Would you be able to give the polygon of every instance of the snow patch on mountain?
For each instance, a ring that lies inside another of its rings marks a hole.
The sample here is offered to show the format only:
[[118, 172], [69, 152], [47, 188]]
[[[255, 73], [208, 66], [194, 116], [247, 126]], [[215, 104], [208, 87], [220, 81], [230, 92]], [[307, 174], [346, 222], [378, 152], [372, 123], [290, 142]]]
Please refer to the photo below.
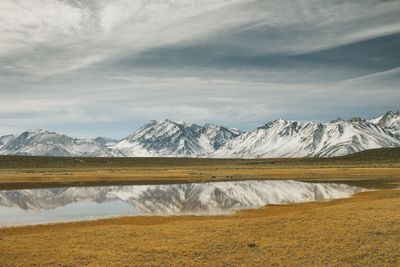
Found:
[[390, 111], [388, 112], [382, 116], [369, 120], [369, 122], [373, 123], [389, 131], [394, 134], [399, 135], [400, 135], [400, 111], [394, 112]]
[[314, 156], [327, 157], [344, 155], [368, 149], [400, 146], [400, 140], [388, 132], [376, 125], [362, 120], [353, 120], [349, 121], [339, 120], [330, 123], [302, 122], [296, 121], [276, 120], [251, 132], [246, 133], [231, 141], [211, 155], [212, 157], [229, 158], [261, 158], [284, 157], [309, 157]]
[[101, 145], [107, 147], [112, 146], [118, 143], [119, 141], [116, 139], [105, 137], [98, 137], [93, 140], [95, 141]]
[[238, 134], [225, 127], [208, 124], [201, 126], [195, 124], [189, 125], [183, 122], [178, 123], [167, 119], [163, 121], [152, 121], [140, 128], [131, 135], [125, 138], [111, 148], [119, 151], [126, 156], [142, 156], [147, 157], [151, 156], [170, 157], [196, 157], [205, 156], [219, 148], [232, 139], [238, 136]]
[[0, 154], [5, 155], [22, 155], [45, 156], [82, 156], [105, 157], [116, 156], [120, 153], [111, 150], [92, 140], [72, 138], [65, 135], [39, 129], [31, 129], [33, 130], [26, 131], [18, 135], [12, 136], [8, 136], [5, 143], [2, 144], [0, 148]]
[[296, 121], [276, 120], [249, 132], [243, 132], [239, 130], [211, 124], [200, 125], [168, 120], [160, 121], [151, 121], [120, 141], [104, 137], [99, 137], [93, 140], [72, 138], [65, 135], [38, 129], [30, 130], [17, 135], [9, 135], [0, 137], [0, 155], [72, 156], [110, 157], [117, 156], [144, 157], [205, 157], [228, 158], [260, 158], [283, 157], [327, 157], [344, 155], [368, 149], [400, 146], [400, 112], [389, 112], [382, 116], [368, 121], [357, 117], [347, 120], [340, 119], [327, 123]]

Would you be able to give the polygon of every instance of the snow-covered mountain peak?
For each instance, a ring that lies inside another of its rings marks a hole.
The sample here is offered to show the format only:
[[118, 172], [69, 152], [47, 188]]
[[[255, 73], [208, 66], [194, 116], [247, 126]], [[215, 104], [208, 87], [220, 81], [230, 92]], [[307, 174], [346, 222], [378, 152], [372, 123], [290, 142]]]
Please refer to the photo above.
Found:
[[330, 121], [330, 123], [337, 123], [344, 122], [348, 121], [342, 118], [339, 117], [334, 120]]
[[146, 138], [146, 136], [159, 135], [163, 133], [164, 132], [170, 131], [179, 128], [179, 124], [176, 123], [168, 119], [161, 121], [153, 120], [147, 123], [134, 132], [129, 136], [124, 139], [133, 139], [141, 137]]
[[178, 123], [173, 121], [169, 119], [165, 119], [159, 123], [166, 124], [180, 124], [182, 123]]
[[321, 156], [326, 157], [343, 155], [367, 149], [383, 147], [393, 147], [400, 146], [400, 139], [393, 136], [378, 126], [360, 119], [352, 120], [339, 120], [329, 123], [308, 122], [277, 120], [267, 124], [251, 132], [246, 133], [236, 138], [229, 142], [212, 155], [216, 157], [252, 158], [265, 157], [298, 157]]
[[165, 119], [161, 121], [156, 121], [158, 122], [154, 125], [161, 125], [165, 127], [173, 125], [171, 126], [188, 126], [188, 124], [186, 122], [182, 121], [176, 122], [169, 119]]
[[112, 151], [93, 140], [80, 139], [68, 137], [66, 135], [39, 129], [26, 131], [14, 136], [8, 136], [7, 140], [0, 148], [0, 154], [28, 155], [45, 156], [115, 156], [119, 153]]
[[399, 117], [400, 115], [400, 110], [396, 111], [389, 111], [383, 116], [392, 117]]
[[359, 117], [353, 117], [348, 121], [351, 122], [365, 122], [366, 120]]
[[200, 154], [204, 155], [205, 151], [196, 141], [200, 134], [186, 125], [179, 124], [168, 119], [162, 121], [152, 121], [140, 128], [131, 135], [125, 138], [111, 148], [116, 149], [127, 156], [188, 156]]
[[193, 124], [189, 124], [184, 121], [178, 121], [176, 122], [170, 121], [177, 124], [188, 126], [191, 126]]
[[104, 137], [100, 137], [102, 136], [95, 138], [94, 141], [95, 141], [103, 146], [107, 147], [115, 145], [117, 142], [118, 144], [118, 140], [112, 138]]
[[272, 128], [274, 127], [287, 125], [293, 123], [297, 121], [291, 121], [282, 119], [278, 119], [276, 120], [271, 121], [260, 127], [258, 128], [261, 129], [265, 129]]
[[286, 120], [281, 118], [277, 119], [269, 123], [267, 123], [267, 125], [270, 124], [270, 125], [285, 124], [293, 122], [293, 121]]
[[218, 126], [217, 126], [211, 123], [205, 123], [203, 127], [207, 129], [214, 129], [220, 127]]
[[215, 133], [221, 130], [221, 129], [225, 129], [227, 130], [229, 129], [222, 126], [218, 126], [210, 123], [208, 123], [201, 127], [202, 126], [200, 126], [204, 132], [213, 133]]
[[161, 121], [153, 121], [140, 128], [131, 135], [122, 140], [112, 148], [121, 151], [124, 155], [133, 156], [177, 156], [192, 157], [205, 156], [214, 151], [223, 145], [228, 141], [236, 137], [237, 134], [224, 127], [210, 124], [202, 126], [196, 124], [178, 123], [168, 119]]
[[373, 123], [389, 131], [394, 134], [399, 135], [400, 135], [400, 111], [392, 112], [394, 111], [390, 111], [388, 112], [382, 116], [369, 120], [369, 122]]
[[246, 132], [242, 130], [237, 128], [229, 128], [229, 130], [233, 133], [238, 136]]
[[296, 121], [279, 119], [268, 123], [263, 126], [258, 128], [258, 130], [265, 131], [273, 132], [274, 133], [278, 136], [282, 136], [290, 134], [294, 131], [295, 132], [299, 132], [301, 129], [309, 127], [310, 125], [319, 124], [321, 123], [316, 123], [308, 121]]
[[165, 120], [164, 120], [154, 125], [155, 126], [163, 128], [165, 128], [169, 129], [181, 126], [181, 124], [179, 124], [168, 119], [167, 119]]
[[55, 133], [57, 132], [51, 132], [46, 130], [38, 129], [30, 129], [30, 130], [22, 132], [17, 137], [17, 139], [21, 141], [25, 140], [29, 140], [32, 142], [39, 142], [47, 139], [56, 138], [63, 136], [65, 136], [66, 135]]
[[268, 123], [250, 132], [243, 132], [238, 129], [233, 129], [209, 123], [204, 125], [190, 124], [183, 122], [175, 122], [169, 119], [158, 121], [152, 120], [128, 136], [119, 141], [104, 137], [99, 137], [93, 140], [73, 138], [58, 133], [36, 129], [29, 130], [17, 135], [11, 135], [0, 137], [0, 154], [68, 156], [114, 156], [175, 157], [227, 157], [246, 158], [269, 157], [339, 156], [367, 149], [386, 147], [400, 147], [400, 111], [397, 112], [389, 112], [382, 116], [368, 121], [357, 117], [347, 120], [340, 119], [327, 123], [307, 121], [298, 121], [279, 119]]
[[30, 129], [19, 134], [21, 136], [25, 136], [27, 138], [33, 136], [35, 136], [43, 134], [50, 134], [51, 132], [49, 131], [37, 128], [32, 128], [34, 129]]
[[216, 150], [223, 146], [224, 144], [240, 135], [243, 132], [233, 130], [222, 126], [218, 126], [213, 124], [207, 124], [203, 126], [201, 134], [202, 134], [202, 138], [206, 140], [206, 142], [211, 146], [210, 151]]
[[34, 128], [30, 129], [24, 132], [35, 133], [39, 133], [48, 132], [50, 131], [46, 131], [42, 129], [38, 128]]
[[384, 115], [378, 117], [376, 117], [369, 120], [367, 121], [374, 124], [379, 124], [380, 120], [382, 119]]
[[274, 120], [273, 123], [278, 124], [276, 123], [280, 124], [284, 124], [288, 122], [292, 122], [281, 118], [278, 119]]
[[1, 148], [7, 144], [9, 142], [15, 138], [15, 135], [14, 135], [10, 134], [12, 135], [8, 135], [2, 136], [0, 138], [0, 150], [1, 152]]

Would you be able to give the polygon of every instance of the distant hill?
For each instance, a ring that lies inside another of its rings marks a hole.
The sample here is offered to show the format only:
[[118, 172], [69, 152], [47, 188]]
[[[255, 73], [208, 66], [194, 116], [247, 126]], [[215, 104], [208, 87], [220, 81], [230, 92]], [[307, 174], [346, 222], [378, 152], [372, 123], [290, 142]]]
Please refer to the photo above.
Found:
[[352, 160], [360, 160], [371, 161], [375, 160], [379, 161], [386, 160], [391, 160], [400, 161], [400, 147], [395, 147], [397, 148], [384, 148], [367, 150], [347, 155], [342, 157], [337, 157], [340, 158]]
[[44, 168], [114, 168], [123, 167], [121, 168], [148, 167], [206, 166], [237, 165], [259, 165], [263, 166], [276, 167], [331, 166], [355, 165], [370, 166], [383, 164], [390, 165], [400, 165], [400, 148], [383, 148], [368, 150], [344, 156], [327, 158], [282, 158], [260, 159], [219, 159], [197, 158], [160, 158], [118, 157], [60, 157], [38, 156], [0, 156], [0, 169], [12, 169], [16, 168], [21, 169]]

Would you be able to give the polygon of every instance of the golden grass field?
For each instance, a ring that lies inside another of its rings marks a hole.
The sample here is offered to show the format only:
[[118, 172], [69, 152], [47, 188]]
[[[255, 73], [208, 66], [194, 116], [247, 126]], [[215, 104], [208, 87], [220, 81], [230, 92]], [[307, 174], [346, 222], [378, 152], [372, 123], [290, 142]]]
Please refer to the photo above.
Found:
[[[154, 168], [150, 169], [130, 168], [96, 169], [64, 170], [28, 171], [28, 172], [17, 170], [0, 170], [0, 189], [29, 188], [63, 186], [101, 185], [130, 184], [150, 184], [169, 183], [223, 181], [254, 179], [293, 179], [307, 181], [323, 181], [352, 183], [369, 187], [388, 185], [388, 183], [399, 184], [400, 178], [400, 168], [358, 168], [346, 167], [342, 168], [332, 167], [310, 168], [230, 168], [226, 166], [222, 168], [215, 167], [211, 168], [204, 167], [182, 168]], [[388, 180], [387, 183], [381, 183], [381, 180]]]
[[332, 181], [358, 185], [379, 190], [356, 194], [352, 198], [326, 202], [276, 206], [267, 206], [261, 209], [241, 211], [232, 216], [128, 217], [94, 221], [8, 228], [0, 228], [0, 266], [184, 266], [400, 266], [400, 190], [392, 190], [400, 187], [400, 159], [398, 150], [386, 151], [378, 150], [340, 158], [328, 159], [214, 160], [173, 159], [151, 159], [93, 162], [89, 159], [80, 159], [76, 165], [76, 159], [65, 159], [57, 163], [47, 158], [4, 158], [14, 163], [8, 164], [0, 162], [0, 189], [48, 186], [165, 183], [254, 179], [297, 179], [309, 181]]
[[[206, 159], [172, 158], [62, 158], [40, 157], [0, 156], [0, 189], [32, 188], [41, 187], [97, 185], [175, 183], [256, 179], [298, 179], [312, 181], [340, 181], [360, 184], [367, 187], [386, 186], [400, 179], [400, 148], [365, 151], [344, 157], [330, 158], [265, 159], [246, 160], [238, 159]], [[386, 183], [381, 182], [386, 179]]]
[[330, 202], [277, 206], [269, 206], [260, 209], [244, 211], [232, 216], [208, 217], [135, 217], [73, 223], [0, 229], [0, 261], [2, 266], [159, 266], [400, 266], [400, 190], [386, 190], [373, 192], [360, 193], [352, 198]]

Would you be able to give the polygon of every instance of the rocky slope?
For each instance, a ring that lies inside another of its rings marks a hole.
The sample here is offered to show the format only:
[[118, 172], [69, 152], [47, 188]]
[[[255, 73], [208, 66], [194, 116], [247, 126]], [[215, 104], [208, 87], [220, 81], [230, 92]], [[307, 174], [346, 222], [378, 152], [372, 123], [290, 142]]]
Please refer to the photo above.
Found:
[[400, 111], [394, 112], [390, 111], [388, 112], [382, 116], [369, 120], [369, 122], [373, 123], [395, 134], [399, 135], [400, 133]]

